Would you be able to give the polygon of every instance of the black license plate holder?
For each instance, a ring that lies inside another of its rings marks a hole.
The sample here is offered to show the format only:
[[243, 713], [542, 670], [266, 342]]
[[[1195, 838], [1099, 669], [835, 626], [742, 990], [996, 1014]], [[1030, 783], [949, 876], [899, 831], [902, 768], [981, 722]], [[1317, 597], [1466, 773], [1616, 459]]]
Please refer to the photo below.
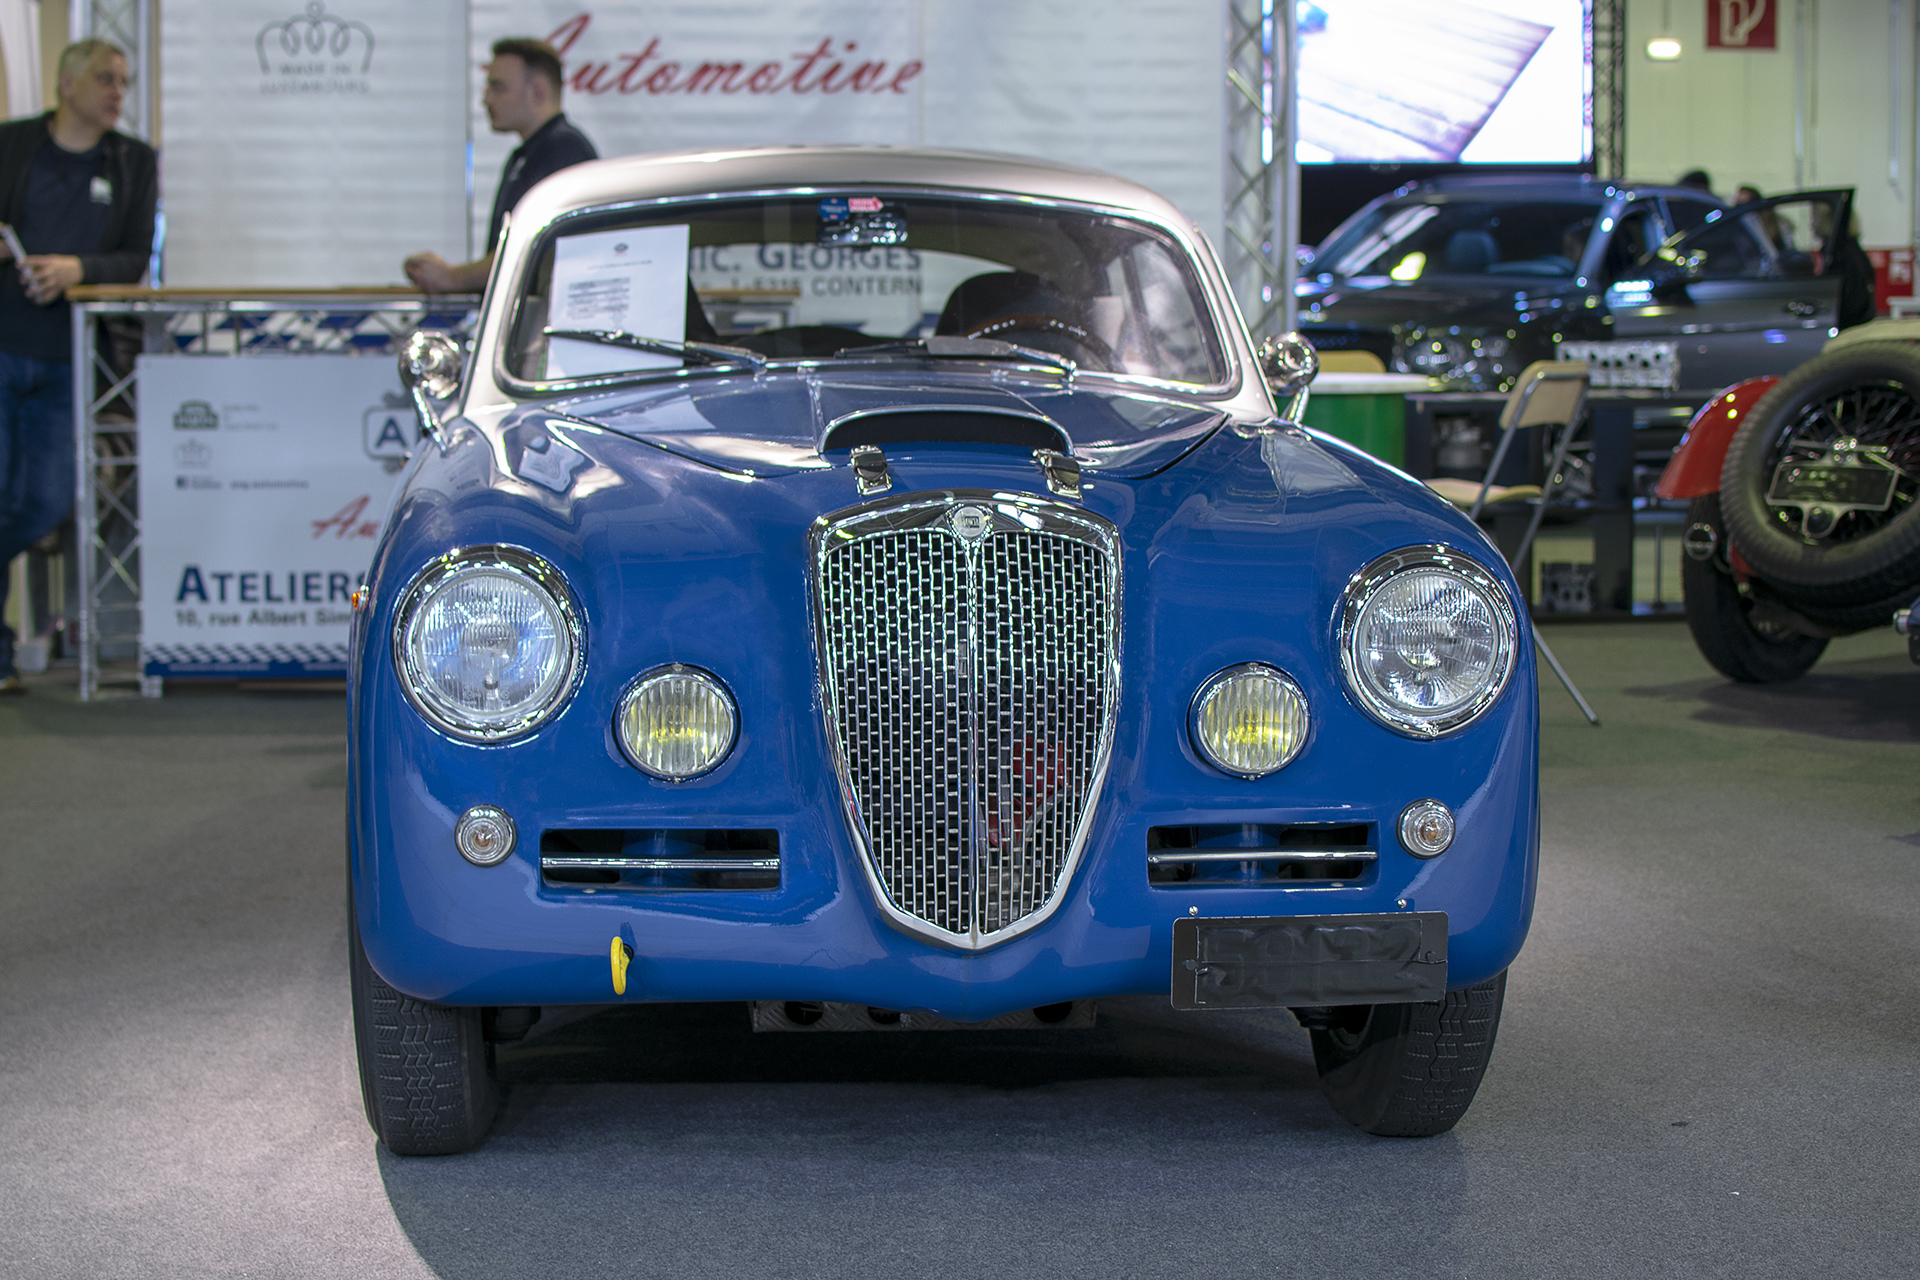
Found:
[[1171, 994], [1173, 1007], [1189, 1010], [1354, 1005], [1435, 1001], [1447, 990], [1447, 915], [1443, 911], [1374, 914], [1213, 918], [1181, 917], [1174, 922]]

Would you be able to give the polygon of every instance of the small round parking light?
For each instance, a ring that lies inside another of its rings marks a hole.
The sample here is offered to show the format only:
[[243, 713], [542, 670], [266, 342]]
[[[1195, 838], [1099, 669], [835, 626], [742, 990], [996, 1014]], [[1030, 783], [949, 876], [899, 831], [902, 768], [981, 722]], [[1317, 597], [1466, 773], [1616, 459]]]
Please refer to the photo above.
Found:
[[737, 735], [737, 713], [732, 697], [715, 677], [697, 669], [676, 664], [645, 673], [622, 698], [616, 717], [616, 733], [630, 760], [646, 774], [676, 782], [698, 776], [718, 766], [730, 753]]
[[1407, 851], [1419, 858], [1431, 858], [1443, 853], [1451, 844], [1456, 828], [1454, 815], [1446, 805], [1434, 799], [1422, 799], [1408, 806], [1400, 817], [1398, 825], [1400, 841]]
[[504, 861], [514, 850], [517, 838], [516, 827], [510, 816], [498, 807], [479, 804], [467, 810], [457, 822], [454, 833], [456, 845], [463, 857], [476, 866], [492, 866]]
[[1199, 753], [1221, 771], [1252, 780], [1275, 772], [1295, 758], [1306, 742], [1310, 723], [1305, 695], [1294, 681], [1276, 668], [1261, 663], [1248, 663], [1216, 673], [1201, 687], [1190, 708], [1190, 736]]

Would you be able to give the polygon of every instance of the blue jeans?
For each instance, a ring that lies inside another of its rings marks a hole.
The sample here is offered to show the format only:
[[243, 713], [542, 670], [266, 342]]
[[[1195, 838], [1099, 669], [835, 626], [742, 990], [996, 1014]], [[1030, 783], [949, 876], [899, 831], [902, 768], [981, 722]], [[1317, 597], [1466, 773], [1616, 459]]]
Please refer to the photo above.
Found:
[[[3, 619], [13, 558], [62, 522], [73, 507], [75, 483], [75, 430], [72, 364], [15, 356], [0, 350], [0, 615]], [[14, 674], [14, 632], [0, 620], [0, 678]]]

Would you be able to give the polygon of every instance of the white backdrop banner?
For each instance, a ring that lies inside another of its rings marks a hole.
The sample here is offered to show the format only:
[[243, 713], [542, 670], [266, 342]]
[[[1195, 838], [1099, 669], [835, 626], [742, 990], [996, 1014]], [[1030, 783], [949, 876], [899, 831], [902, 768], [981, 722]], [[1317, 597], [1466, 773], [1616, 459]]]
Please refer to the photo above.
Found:
[[1222, 220], [1225, 111], [1224, 5], [1188, 0], [847, 0], [831, 4], [778, 0], [702, 0], [638, 5], [574, 0], [472, 0], [470, 21], [474, 154], [471, 224], [476, 252], [483, 244], [502, 164], [518, 137], [491, 134], [478, 104], [490, 43], [507, 35], [546, 37], [563, 53], [568, 85], [563, 106], [604, 157], [701, 146], [848, 142], [945, 146], [1022, 153], [1105, 169], [1144, 183], [1175, 201], [1218, 242]]
[[352, 592], [363, 582], [402, 460], [417, 440], [415, 420], [389, 358], [263, 355], [243, 357], [139, 356], [139, 478], [144, 673], [153, 676], [295, 677], [345, 675]]
[[360, 285], [403, 282], [400, 264], [408, 253], [432, 246], [464, 247], [466, 215], [465, 162], [469, 93], [463, 0], [169, 0], [160, 7], [161, 105], [166, 284], [208, 287]]

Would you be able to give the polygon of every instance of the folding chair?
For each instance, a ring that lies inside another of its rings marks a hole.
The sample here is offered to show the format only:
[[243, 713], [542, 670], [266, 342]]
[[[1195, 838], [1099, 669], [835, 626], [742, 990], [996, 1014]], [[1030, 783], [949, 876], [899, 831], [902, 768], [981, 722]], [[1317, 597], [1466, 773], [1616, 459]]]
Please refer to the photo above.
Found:
[[[1568, 451], [1583, 419], [1589, 378], [1587, 363], [1541, 361], [1528, 365], [1517, 380], [1500, 418], [1501, 436], [1468, 516], [1477, 520], [1517, 431], [1531, 426], [1561, 426], [1546, 469], [1545, 481], [1522, 540], [1508, 560], [1515, 567], [1524, 562], [1538, 531]], [[1597, 727], [1600, 721], [1540, 635], [1537, 624], [1531, 624], [1535, 644], [1590, 723]]]

